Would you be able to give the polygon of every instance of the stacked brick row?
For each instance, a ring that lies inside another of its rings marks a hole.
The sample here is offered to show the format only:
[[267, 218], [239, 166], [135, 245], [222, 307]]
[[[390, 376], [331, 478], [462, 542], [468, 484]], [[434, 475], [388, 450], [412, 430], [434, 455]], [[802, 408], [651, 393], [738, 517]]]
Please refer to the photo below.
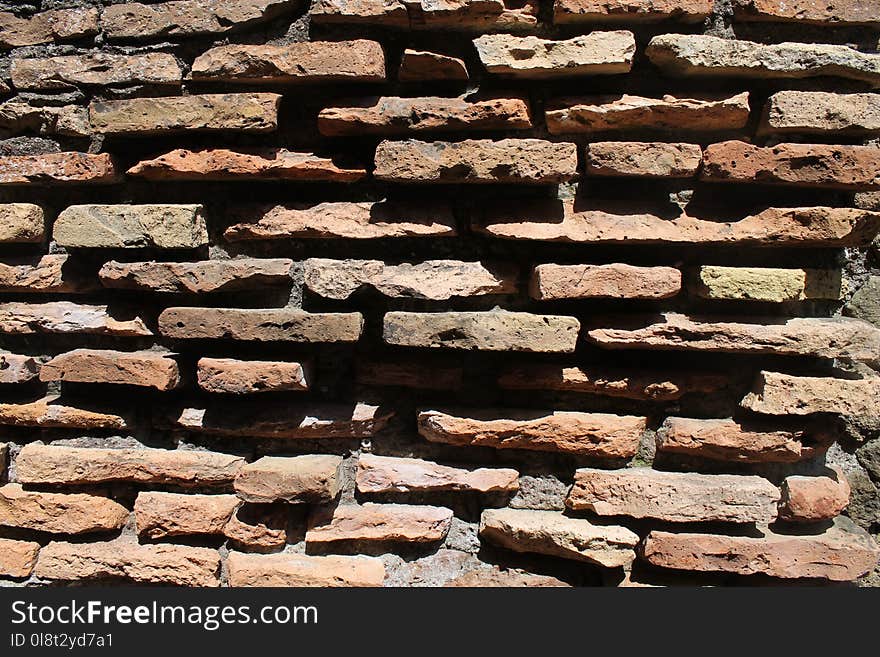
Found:
[[102, 582], [219, 586], [528, 586], [859, 582], [876, 586], [880, 516], [880, 284], [876, 238], [880, 228], [880, 10], [865, 0], [821, 6], [811, 1], [609, 0], [394, 2], [383, 0], [212, 0], [106, 4], [30, 2], [0, 13], [0, 134], [0, 578], [15, 584]]

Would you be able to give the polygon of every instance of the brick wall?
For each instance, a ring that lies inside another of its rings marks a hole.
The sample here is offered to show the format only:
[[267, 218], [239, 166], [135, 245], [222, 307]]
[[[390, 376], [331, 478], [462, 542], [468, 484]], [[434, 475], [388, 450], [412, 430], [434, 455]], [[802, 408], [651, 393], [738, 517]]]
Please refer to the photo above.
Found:
[[880, 11], [875, 0], [554, 0], [315, 0], [181, 0], [170, 2], [0, 1], [0, 567], [0, 580], [14, 585], [89, 582], [195, 585], [497, 586], [856, 583], [878, 586], [880, 507], [880, 262], [877, 249], [880, 211]]

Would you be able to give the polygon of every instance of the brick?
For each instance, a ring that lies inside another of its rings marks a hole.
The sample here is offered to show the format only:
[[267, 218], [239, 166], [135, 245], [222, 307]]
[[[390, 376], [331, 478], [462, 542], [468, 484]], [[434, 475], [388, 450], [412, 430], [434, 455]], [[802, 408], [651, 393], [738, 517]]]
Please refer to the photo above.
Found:
[[663, 178], [689, 178], [695, 176], [701, 165], [702, 159], [702, 150], [698, 144], [653, 142], [613, 142], [592, 142], [586, 145], [586, 171], [588, 176], [613, 176]]
[[0, 356], [0, 384], [8, 384], [23, 383], [37, 379], [40, 367], [40, 362], [31, 356], [20, 355], [7, 353], [2, 353]]
[[129, 510], [109, 498], [86, 494], [65, 494], [48, 492], [26, 491], [18, 484], [11, 483], [0, 487], [0, 526], [62, 534], [82, 534], [111, 531], [121, 528], [129, 517]]
[[836, 0], [832, 3], [820, 3], [813, 0], [734, 0], [734, 16], [737, 21], [790, 21], [819, 24], [825, 26], [829, 24], [838, 25], [875, 25], [880, 23], [880, 18], [871, 0]]
[[166, 391], [177, 387], [180, 382], [180, 373], [176, 361], [167, 353], [148, 351], [130, 352], [90, 349], [77, 349], [56, 356], [42, 366], [40, 372], [40, 381], [56, 381], [80, 383], [100, 383], [146, 387], [151, 387], [161, 391]]
[[596, 525], [585, 519], [567, 517], [558, 512], [548, 511], [504, 508], [484, 510], [480, 519], [479, 538], [516, 552], [536, 553], [595, 564], [608, 568], [627, 567], [633, 562], [636, 556], [634, 549], [640, 539], [638, 535], [625, 527], [612, 525]]
[[27, 427], [84, 429], [91, 430], [119, 430], [130, 427], [130, 418], [126, 416], [86, 409], [59, 403], [59, 395], [51, 394], [32, 402], [0, 404], [0, 425]]
[[239, 547], [258, 552], [282, 550], [287, 544], [287, 506], [283, 503], [271, 505], [242, 503], [224, 527], [223, 534], [231, 543], [232, 547]]
[[262, 133], [274, 131], [278, 126], [278, 111], [281, 95], [272, 93], [230, 93], [226, 94], [208, 94], [174, 97], [142, 98], [108, 101], [93, 101], [89, 108], [91, 126], [97, 132], [103, 134], [163, 135], [178, 132], [231, 131]]
[[867, 190], [880, 189], [880, 149], [872, 146], [848, 146], [786, 143], [764, 148], [738, 141], [729, 141], [708, 146], [704, 151], [701, 178], [713, 182], [752, 182], [838, 189]]
[[863, 284], [850, 299], [844, 309], [846, 315], [858, 318], [880, 326], [880, 276], [869, 276], [867, 280]]
[[84, 7], [40, 12], [27, 17], [19, 17], [11, 12], [0, 13], [0, 48], [13, 48], [36, 45], [58, 41], [66, 41], [94, 35], [98, 33], [98, 9], [91, 7]]
[[88, 137], [91, 133], [87, 108], [78, 105], [48, 106], [36, 106], [13, 99], [3, 103], [0, 107], [0, 128], [10, 135], [33, 133], [44, 135], [56, 135], [79, 137]]
[[622, 264], [594, 265], [566, 265], [544, 264], [534, 268], [530, 284], [530, 297], [539, 300], [550, 300], [596, 298], [635, 299], [664, 299], [677, 295], [681, 289], [681, 271], [670, 267], [639, 267]]
[[729, 353], [748, 353], [809, 356], [824, 358], [851, 358], [857, 360], [870, 360], [875, 358], [880, 348], [880, 330], [862, 321], [839, 317], [829, 318], [814, 317], [806, 318], [770, 318], [750, 317], [752, 322], [746, 323], [731, 321], [707, 321], [676, 313], [662, 313], [662, 320], [637, 328], [600, 328], [589, 330], [587, 334], [590, 341], [606, 349], [636, 348], [640, 349], [683, 350]]
[[291, 152], [284, 148], [273, 148], [242, 152], [226, 149], [212, 149], [198, 150], [176, 149], [154, 159], [141, 161], [127, 171], [128, 175], [151, 180], [183, 180], [206, 181], [243, 179], [353, 182], [366, 177], [365, 169], [343, 169], [335, 165], [331, 159], [317, 156], [310, 153]]
[[121, 55], [99, 52], [81, 55], [72, 55], [44, 58], [13, 58], [10, 70], [13, 85], [17, 90], [40, 91], [67, 89], [80, 86], [90, 86], [181, 85], [183, 72], [174, 55], [157, 52], [133, 55]]
[[220, 435], [291, 439], [349, 438], [368, 437], [383, 427], [393, 414], [377, 406], [361, 402], [351, 403], [324, 404], [304, 403], [297, 405], [287, 404], [281, 410], [270, 402], [264, 403], [215, 404], [206, 408], [186, 408], [172, 414], [172, 423], [175, 427], [193, 432]]
[[104, 8], [101, 19], [102, 28], [109, 39], [136, 40], [173, 37], [183, 38], [202, 34], [220, 34], [255, 25], [280, 15], [287, 0], [173, 0], [154, 4], [129, 3], [115, 4]]
[[850, 485], [841, 469], [836, 466], [833, 468], [834, 476], [806, 476], [794, 475], [786, 477], [781, 486], [782, 496], [779, 509], [779, 517], [787, 521], [803, 523], [817, 522], [832, 519], [841, 513], [848, 506], [851, 492]]
[[264, 587], [269, 586], [294, 587], [381, 587], [385, 577], [385, 568], [381, 559], [361, 556], [311, 556], [289, 553], [273, 555], [256, 555], [237, 552], [230, 552], [227, 562], [229, 570], [229, 585], [233, 587]]
[[421, 81], [468, 81], [469, 75], [465, 63], [462, 59], [428, 51], [421, 51], [410, 49], [406, 49], [403, 54], [398, 72], [398, 80], [402, 82]]
[[311, 383], [311, 369], [308, 363], [241, 360], [222, 358], [201, 358], [197, 365], [197, 377], [199, 387], [208, 392], [240, 395], [282, 391], [300, 391], [309, 390]]
[[0, 304], [0, 333], [17, 334], [34, 334], [39, 333], [62, 334], [93, 334], [123, 336], [145, 336], [153, 335], [141, 318], [136, 316], [129, 320], [115, 319], [106, 306], [86, 305], [63, 301], [38, 304], [14, 302]]
[[710, 299], [739, 300], [746, 300], [778, 303], [808, 299], [839, 299], [842, 294], [840, 273], [834, 270], [813, 270], [769, 268], [702, 266], [699, 271], [695, 290], [698, 296]]
[[38, 445], [30, 443], [21, 450], [16, 460], [17, 480], [24, 484], [63, 484], [70, 485], [127, 482], [146, 484], [171, 484], [181, 486], [213, 486], [230, 484], [245, 462], [242, 458], [214, 452], [139, 448], [94, 448]]
[[160, 492], [140, 492], [135, 501], [134, 510], [138, 535], [154, 540], [178, 536], [205, 535], [222, 535], [226, 525], [241, 502], [235, 495], [217, 495], [183, 494]]
[[20, 155], [0, 156], [0, 185], [47, 185], [70, 184], [109, 184], [118, 182], [120, 179], [110, 155], [106, 153], [98, 154], [90, 154], [78, 152], [62, 152], [37, 155]]
[[703, 76], [744, 77], [766, 79], [804, 78], [822, 76], [831, 76], [858, 80], [873, 84], [880, 84], [880, 55], [863, 53], [847, 46], [789, 42], [766, 45], [744, 40], [733, 40], [705, 35], [666, 34], [652, 38], [646, 50], [647, 57], [666, 74], [678, 76]]
[[41, 544], [34, 542], [0, 538], [0, 577], [21, 578], [26, 578], [30, 576], [36, 563]]
[[119, 539], [110, 542], [79, 543], [51, 542], [42, 549], [34, 572], [35, 576], [41, 579], [55, 581], [81, 581], [119, 579], [135, 583], [160, 584], [194, 587], [219, 587], [220, 555], [215, 549], [177, 545], [140, 545], [129, 540]]
[[426, 366], [424, 359], [406, 361], [395, 357], [395, 362], [384, 362], [377, 360], [359, 360], [356, 364], [355, 378], [359, 384], [371, 386], [397, 386], [408, 388], [439, 390], [456, 390], [461, 388], [463, 380], [463, 369], [457, 366], [445, 366], [449, 363], [446, 358], [431, 362]]
[[574, 510], [588, 510], [600, 516], [624, 516], [640, 519], [647, 518], [671, 522], [702, 522], [767, 523], [775, 520], [780, 493], [778, 488], [765, 479], [752, 475], [701, 474], [693, 473], [665, 472], [640, 467], [621, 470], [578, 469], [575, 475], [575, 482], [565, 502], [567, 507]]
[[178, 339], [222, 339], [264, 341], [310, 342], [356, 342], [360, 337], [364, 320], [360, 313], [311, 313], [298, 309], [238, 309], [181, 307], [167, 309], [159, 315], [159, 330], [163, 336]]
[[559, 25], [604, 22], [632, 22], [637, 23], [665, 21], [670, 19], [686, 23], [700, 23], [712, 12], [713, 0], [555, 0], [554, 5], [553, 23]]
[[35, 264], [10, 264], [0, 263], [0, 291], [7, 292], [40, 293], [78, 293], [94, 291], [94, 287], [87, 281], [74, 279], [64, 271], [70, 257], [62, 254], [44, 255]]
[[401, 504], [382, 504], [366, 503], [362, 505], [342, 504], [329, 511], [318, 510], [310, 517], [306, 540], [307, 545], [320, 545], [342, 541], [360, 541], [374, 543], [434, 543], [443, 540], [449, 531], [453, 515], [452, 510], [442, 507]]
[[496, 566], [489, 568], [476, 568], [446, 582], [444, 586], [459, 588], [506, 588], [569, 587], [567, 582], [550, 576], [533, 574], [517, 569], [505, 569]]
[[507, 468], [478, 468], [473, 470], [446, 466], [422, 459], [380, 456], [371, 454], [360, 454], [356, 479], [357, 490], [362, 493], [457, 491], [473, 491], [482, 493], [497, 492], [512, 492], [518, 490], [518, 471]]
[[484, 35], [474, 40], [478, 55], [488, 73], [517, 78], [541, 79], [590, 75], [606, 75], [630, 72], [636, 47], [634, 36], [630, 31], [595, 32], [559, 41], [544, 39], [534, 36], [519, 37], [501, 34]]
[[244, 222], [231, 225], [224, 233], [225, 240], [232, 242], [259, 240], [327, 238], [368, 239], [429, 236], [438, 237], [456, 236], [456, 223], [451, 207], [443, 202], [427, 207], [414, 203], [384, 202], [327, 202], [310, 205], [273, 206], [240, 210], [236, 217]]
[[537, 26], [538, 3], [533, 0], [515, 1], [507, 0], [463, 1], [436, 3], [428, 0], [319, 0], [311, 7], [310, 18], [316, 24], [349, 24], [369, 26], [381, 26], [400, 29], [473, 31], [490, 30], [515, 30], [531, 28]]
[[320, 503], [332, 501], [339, 491], [339, 476], [338, 471], [342, 463], [342, 456], [309, 454], [295, 457], [264, 457], [243, 467], [235, 479], [235, 490], [238, 497], [248, 502], [261, 503], [268, 503], [281, 501], [303, 503]]
[[211, 260], [192, 262], [127, 262], [109, 261], [102, 266], [98, 274], [103, 286], [108, 288], [171, 293], [197, 294], [261, 289], [265, 286], [290, 284], [293, 260], [282, 258], [266, 259], [242, 258], [229, 260]]
[[660, 567], [701, 572], [722, 572], [746, 575], [761, 574], [784, 579], [813, 578], [841, 581], [853, 580], [874, 568], [880, 555], [880, 549], [869, 535], [846, 518], [838, 518], [833, 526], [821, 534], [811, 535], [790, 535], [776, 534], [766, 529], [759, 529], [761, 537], [731, 536], [653, 531], [648, 536], [642, 550], [646, 561]]
[[5, 443], [0, 443], [0, 477], [4, 476], [6, 470], [8, 465], [9, 455], [9, 448], [8, 444], [4, 442]]
[[361, 40], [329, 42], [318, 41], [296, 42], [284, 45], [228, 45], [212, 48], [195, 59], [190, 73], [192, 80], [207, 80], [233, 82], [311, 83], [368, 82], [380, 82], [385, 80], [385, 58], [383, 48], [377, 41]]
[[76, 205], [68, 207], [60, 213], [54, 225], [53, 237], [60, 245], [71, 248], [133, 248], [188, 249], [201, 247], [209, 243], [203, 207], [195, 204], [189, 205], [156, 204], [152, 205]]
[[28, 203], [6, 203], [0, 205], [0, 215], [2, 219], [0, 223], [0, 243], [30, 243], [41, 242], [44, 237], [44, 212], [40, 206]]
[[770, 96], [765, 105], [760, 129], [762, 133], [870, 136], [880, 133], [880, 94], [862, 93], [842, 94], [818, 91], [780, 91]]
[[[853, 417], [880, 418], [880, 409], [877, 404], [880, 393], [880, 376], [861, 379], [842, 379], [830, 377], [818, 377], [796, 376], [775, 372], [763, 371], [759, 373], [754, 389], [743, 398], [741, 406], [755, 412], [770, 415], [806, 415], [814, 413], [833, 413]], [[846, 337], [840, 336], [841, 342]]]
[[421, 411], [418, 416], [418, 429], [420, 435], [430, 441], [455, 445], [486, 446], [501, 449], [519, 449], [577, 454], [599, 458], [615, 458], [628, 459], [635, 455], [646, 426], [646, 417], [564, 411], [547, 412], [531, 411], [497, 411], [493, 413], [499, 419], [487, 419], [483, 416], [475, 417], [459, 416], [437, 411]]
[[337, 260], [317, 258], [310, 258], [304, 262], [304, 285], [312, 292], [322, 297], [341, 300], [347, 299], [362, 287], [369, 287], [386, 296], [396, 298], [417, 298], [435, 300], [445, 300], [455, 297], [466, 297], [490, 294], [507, 294], [516, 292], [516, 276], [510, 267], [488, 267], [479, 262], [465, 262], [453, 260], [432, 260], [410, 264], [388, 265], [378, 260]]
[[525, 101], [517, 98], [498, 98], [483, 100], [466, 100], [461, 98], [420, 97], [414, 98], [381, 97], [365, 101], [361, 106], [335, 106], [322, 109], [318, 116], [318, 128], [323, 135], [330, 136], [355, 135], [404, 135], [416, 132], [433, 131], [500, 130], [529, 129], [532, 125], [529, 109]]
[[442, 183], [490, 183], [557, 184], [577, 178], [577, 147], [570, 143], [554, 143], [538, 139], [504, 139], [499, 141], [485, 140], [466, 140], [458, 142], [382, 141], [376, 149], [374, 175], [377, 179], [396, 182]]
[[501, 389], [516, 390], [553, 390], [563, 392], [585, 393], [639, 400], [670, 401], [679, 399], [686, 394], [717, 392], [728, 385], [729, 377], [725, 376], [684, 371], [653, 371], [641, 368], [637, 371], [626, 369], [594, 366], [580, 367], [551, 364], [534, 364], [508, 367], [502, 371], [496, 383]]
[[573, 201], [552, 202], [542, 201], [485, 209], [475, 217], [474, 230], [504, 239], [606, 244], [677, 244], [826, 247], [852, 246], [869, 244], [880, 228], [880, 213], [850, 208], [811, 207], [793, 208], [770, 208], [735, 221], [716, 221], [691, 216], [685, 213], [672, 218], [656, 213], [642, 211], [627, 204], [608, 203], [576, 210]]
[[557, 99], [548, 103], [545, 112], [547, 128], [550, 134], [590, 133], [635, 130], [710, 131], [734, 130], [743, 128], [748, 124], [750, 110], [748, 91], [730, 96], [719, 95], [711, 96], [678, 97], [665, 94], [661, 99], [626, 94], [599, 96], [589, 96]]

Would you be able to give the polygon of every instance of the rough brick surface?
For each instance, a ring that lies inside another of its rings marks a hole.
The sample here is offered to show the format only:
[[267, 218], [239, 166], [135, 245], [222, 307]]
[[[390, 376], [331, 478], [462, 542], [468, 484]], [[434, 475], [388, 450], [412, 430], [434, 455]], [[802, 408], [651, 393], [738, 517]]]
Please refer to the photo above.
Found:
[[0, 291], [9, 292], [79, 293], [91, 291], [89, 284], [74, 280], [65, 275], [65, 268], [70, 258], [66, 255], [46, 255], [34, 264], [10, 265], [0, 263]]
[[64, 301], [56, 301], [38, 304], [15, 302], [0, 304], [0, 332], [12, 334], [53, 333], [94, 334], [125, 336], [147, 336], [153, 334], [142, 319], [136, 316], [131, 319], [117, 319], [107, 306], [87, 305]]
[[785, 520], [796, 522], [817, 522], [832, 519], [841, 513], [849, 503], [851, 488], [842, 470], [836, 467], [833, 476], [803, 476], [793, 475], [786, 478], [781, 485], [782, 496], [779, 514]]
[[180, 66], [172, 55], [164, 53], [151, 53], [135, 55], [115, 55], [104, 53], [43, 58], [13, 59], [10, 72], [13, 84], [19, 90], [41, 91], [68, 88], [81, 85], [90, 86], [127, 86], [143, 84], [150, 85], [180, 85], [183, 73]]
[[105, 153], [95, 155], [77, 152], [62, 152], [37, 155], [20, 155], [0, 156], [0, 185], [38, 185], [61, 184], [107, 184], [118, 182], [119, 178], [111, 156]]
[[236, 494], [245, 501], [265, 503], [278, 501], [299, 502], [326, 502], [332, 500], [338, 492], [338, 471], [342, 461], [341, 457], [329, 455], [305, 455], [296, 457], [265, 457], [243, 467], [236, 477], [235, 484]]
[[764, 131], [776, 134], [812, 134], [871, 135], [880, 132], [880, 94], [864, 93], [842, 94], [818, 91], [781, 91], [771, 95], [765, 106], [762, 127]]
[[291, 391], [306, 390], [310, 387], [310, 368], [306, 365], [294, 362], [246, 361], [231, 359], [201, 358], [197, 366], [198, 386], [207, 392], [237, 394], [251, 394], [263, 392]]
[[19, 484], [6, 484], [0, 488], [0, 526], [62, 534], [84, 534], [118, 529], [128, 520], [129, 510], [108, 498], [86, 494], [69, 494], [25, 491]]
[[0, 214], [4, 220], [0, 224], [0, 243], [21, 243], [40, 242], [44, 235], [44, 212], [39, 205], [25, 203], [6, 203], [0, 205]]
[[158, 539], [176, 536], [223, 534], [225, 527], [240, 504], [239, 498], [233, 495], [213, 495], [183, 494], [145, 491], [138, 494], [134, 507], [134, 511], [138, 534], [153, 539]]
[[771, 415], [801, 415], [815, 413], [835, 413], [854, 417], [879, 418], [880, 410], [877, 405], [877, 399], [880, 394], [880, 376], [861, 379], [848, 379], [829, 377], [803, 377], [774, 372], [761, 371], [753, 391], [742, 400], [742, 406], [756, 412]]
[[434, 543], [442, 540], [449, 531], [453, 514], [451, 510], [441, 507], [397, 504], [382, 504], [366, 503], [362, 505], [341, 504], [328, 513], [320, 512], [310, 517], [306, 540], [307, 544], [316, 545], [345, 541], [408, 543]]
[[737, 0], [734, 4], [734, 14], [737, 19], [748, 21], [791, 21], [822, 24], [828, 23], [837, 25], [844, 24], [880, 24], [880, 16], [877, 15], [876, 8], [869, 0], [835, 0], [834, 2], [822, 3], [811, 0]]
[[467, 81], [469, 77], [466, 65], [463, 60], [434, 52], [406, 49], [403, 54], [397, 77], [401, 82], [432, 81], [443, 80], [456, 81]]
[[363, 323], [360, 313], [311, 313], [296, 309], [240, 309], [175, 307], [164, 310], [159, 318], [159, 329], [162, 334], [172, 338], [195, 339], [219, 339], [308, 342], [354, 342], [359, 338]]
[[176, 249], [196, 248], [205, 245], [208, 239], [202, 205], [80, 205], [69, 207], [60, 214], [54, 226], [53, 236], [60, 245], [73, 248], [131, 248], [148, 247]]
[[40, 543], [1, 538], [0, 543], [0, 577], [19, 578], [27, 578], [32, 573], [40, 547]]
[[14, 48], [76, 39], [98, 33], [98, 9], [89, 7], [41, 11], [28, 17], [20, 17], [10, 12], [0, 13], [0, 48]]
[[776, 303], [808, 299], [839, 299], [842, 293], [840, 276], [834, 271], [770, 268], [710, 266], [701, 266], [697, 276], [696, 293], [700, 296], [711, 299], [740, 300], [750, 300]]
[[554, 0], [554, 24], [587, 24], [604, 21], [613, 22], [647, 22], [673, 19], [686, 23], [696, 23], [702, 21], [712, 10], [713, 0]]
[[130, 418], [111, 412], [105, 412], [87, 409], [65, 404], [62, 399], [59, 403], [59, 396], [51, 394], [32, 402], [16, 403], [0, 403], [0, 424], [22, 427], [60, 428], [86, 430], [120, 430], [130, 427]]
[[382, 586], [385, 576], [385, 569], [381, 559], [357, 556], [309, 556], [297, 554], [257, 555], [235, 552], [231, 552], [228, 559], [229, 573], [229, 585], [235, 587], [264, 587], [268, 586], [295, 587], [377, 587]]
[[169, 293], [186, 293], [195, 294], [256, 289], [266, 285], [282, 285], [289, 281], [293, 262], [285, 258], [267, 259], [244, 259], [189, 262], [127, 262], [109, 261], [102, 266], [98, 274], [104, 287], [112, 288]]
[[696, 144], [652, 142], [592, 142], [586, 146], [587, 175], [596, 176], [636, 176], [654, 178], [687, 178], [696, 175], [702, 160], [702, 149]]
[[515, 491], [518, 487], [518, 471], [507, 468], [481, 468], [470, 470], [445, 466], [432, 462], [419, 459], [386, 457], [363, 453], [358, 460], [357, 489], [363, 493], [401, 492], [416, 491], [471, 491], [484, 492]]
[[656, 299], [670, 298], [681, 290], [681, 271], [668, 267], [638, 267], [622, 264], [600, 265], [558, 265], [546, 264], [536, 267], [532, 275], [530, 293], [533, 298], [541, 300], [551, 300], [581, 298]]
[[463, 1], [437, 3], [426, 0], [319, 0], [312, 5], [311, 19], [318, 24], [332, 24], [374, 25], [397, 28], [409, 28], [415, 30], [515, 30], [533, 27], [537, 24], [538, 3], [533, 0], [522, 2], [511, 2], [507, 0], [487, 0], [479, 2]]
[[125, 352], [106, 350], [78, 349], [57, 356], [42, 366], [40, 370], [40, 380], [45, 381], [60, 381], [82, 383], [106, 383], [150, 387], [163, 391], [173, 389], [181, 380], [177, 363], [166, 354], [155, 352]]

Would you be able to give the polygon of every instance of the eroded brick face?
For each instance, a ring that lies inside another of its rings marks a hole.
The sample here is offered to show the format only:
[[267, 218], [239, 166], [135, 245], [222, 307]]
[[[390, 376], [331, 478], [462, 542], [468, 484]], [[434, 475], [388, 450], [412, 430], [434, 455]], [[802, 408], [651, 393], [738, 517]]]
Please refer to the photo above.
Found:
[[880, 9], [874, 0], [365, 0], [67, 0], [0, 4], [0, 263], [0, 586], [114, 585], [379, 587], [383, 586], [524, 587], [874, 583], [880, 582], [880, 200]]

